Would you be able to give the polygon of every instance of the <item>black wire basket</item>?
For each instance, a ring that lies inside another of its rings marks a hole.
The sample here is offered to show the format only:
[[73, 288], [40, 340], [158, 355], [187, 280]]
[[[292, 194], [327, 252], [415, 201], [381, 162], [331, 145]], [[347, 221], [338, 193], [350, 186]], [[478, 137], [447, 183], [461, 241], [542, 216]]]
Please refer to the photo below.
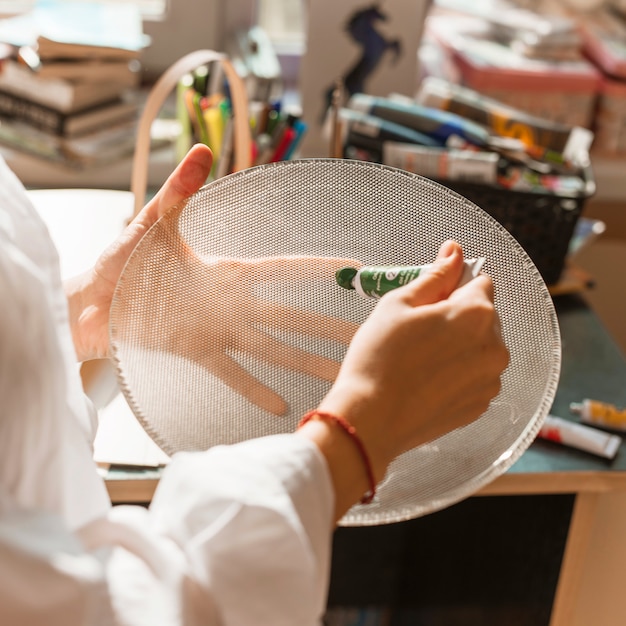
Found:
[[578, 221], [581, 216], [587, 199], [594, 195], [596, 187], [591, 167], [587, 166], [581, 169], [580, 174], [584, 181], [583, 191], [571, 195], [542, 192], [509, 190], [505, 188], [487, 184], [449, 180], [437, 181], [467, 198], [488, 213], [504, 226], [516, 239], [532, 259], [547, 285], [551, 286], [557, 283], [563, 271], [570, 243]]

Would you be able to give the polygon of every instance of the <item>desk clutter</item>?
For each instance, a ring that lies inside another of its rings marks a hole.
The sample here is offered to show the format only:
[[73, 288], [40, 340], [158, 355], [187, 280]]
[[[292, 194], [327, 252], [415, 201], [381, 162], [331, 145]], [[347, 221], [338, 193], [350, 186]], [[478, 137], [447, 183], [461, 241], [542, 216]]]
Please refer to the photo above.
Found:
[[[219, 178], [233, 171], [233, 130], [234, 123], [231, 88], [218, 63], [210, 63], [184, 76], [179, 82], [177, 92], [177, 115], [182, 131], [180, 139], [179, 156], [185, 153], [191, 144], [198, 142], [204, 143], [212, 149], [215, 161], [212, 177]], [[297, 154], [298, 148], [308, 128], [301, 116], [299, 109], [289, 109], [283, 106], [281, 96], [273, 96], [273, 89], [267, 89], [263, 95], [245, 80], [245, 90], [248, 95], [248, 120], [251, 143], [250, 166], [292, 159]], [[242, 71], [237, 71], [243, 83]]]
[[533, 115], [564, 124], [589, 128], [596, 133], [592, 153], [616, 157], [626, 155], [626, 24], [625, 4], [620, 0], [586, 3], [555, 1], [486, 0], [482, 2], [466, 3], [457, 0], [437, 0], [426, 22], [420, 57], [425, 73], [446, 77]]
[[393, 94], [386, 98], [354, 93], [337, 113], [339, 131], [342, 137], [340, 156], [382, 163], [434, 179], [463, 195], [489, 213], [511, 232], [533, 260], [548, 285], [557, 283], [563, 270], [567, 253], [585, 202], [594, 193], [595, 187], [589, 163], [589, 150], [594, 133], [582, 127], [565, 125], [534, 116], [468, 88], [432, 77], [423, 80], [415, 99]]

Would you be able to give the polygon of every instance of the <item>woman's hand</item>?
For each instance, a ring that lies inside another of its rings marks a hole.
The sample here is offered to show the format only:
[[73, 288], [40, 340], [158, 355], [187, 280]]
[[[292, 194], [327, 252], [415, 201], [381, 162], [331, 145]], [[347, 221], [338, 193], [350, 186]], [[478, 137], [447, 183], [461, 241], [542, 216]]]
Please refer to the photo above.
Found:
[[[132, 342], [166, 353], [178, 355], [197, 364], [254, 404], [276, 415], [282, 415], [289, 409], [285, 400], [271, 388], [263, 384], [238, 362], [237, 356], [242, 355], [277, 366], [334, 382], [341, 366], [337, 361], [296, 347], [276, 338], [286, 333], [295, 333], [348, 344], [359, 326], [345, 320], [305, 310], [266, 299], [254, 292], [266, 281], [334, 281], [335, 272], [353, 261], [343, 258], [325, 257], [204, 258], [194, 255], [180, 238], [175, 241], [177, 225], [168, 228], [169, 214], [153, 237], [162, 239], [157, 247], [166, 252], [160, 262], [169, 264], [168, 271], [159, 273], [165, 280], [161, 283], [147, 269], [145, 277], [132, 279], [134, 283], [149, 284], [151, 291], [159, 294], [147, 316], [145, 328], [134, 328]], [[118, 319], [124, 319], [124, 310], [117, 312]], [[136, 271], [144, 271], [140, 263]], [[145, 293], [140, 298], [145, 302]]]
[[[390, 462], [401, 453], [432, 440], [454, 429], [468, 424], [480, 416], [500, 390], [500, 377], [508, 363], [509, 354], [501, 335], [499, 320], [493, 301], [493, 286], [490, 277], [481, 275], [457, 289], [463, 266], [463, 253], [456, 242], [446, 242], [441, 248], [432, 270], [410, 283], [385, 295], [370, 316], [357, 332], [347, 353], [335, 384], [319, 406], [319, 410], [340, 415], [355, 427], [369, 454], [377, 481], [381, 480]], [[353, 443], [332, 423], [316, 420], [308, 422], [299, 432], [314, 440], [326, 456], [335, 482], [338, 519], [368, 488], [363, 463]]]
[[210, 172], [213, 160], [211, 150], [203, 144], [196, 144], [188, 153], [155, 196], [133, 220], [116, 240], [101, 255], [93, 268], [65, 282], [65, 290], [68, 297], [71, 329], [78, 360], [82, 361], [109, 356], [109, 340], [108, 336], [109, 312], [116, 284], [129, 257], [137, 244], [151, 226], [171, 208], [198, 191], [205, 182]]
[[262, 280], [315, 280], [334, 276], [334, 272], [347, 264], [360, 265], [353, 260], [328, 257], [278, 257], [255, 259], [199, 258], [187, 245], [178, 232], [178, 219], [186, 200], [204, 184], [212, 166], [212, 154], [206, 146], [200, 144], [193, 147], [159, 192], [128, 226], [121, 235], [99, 258], [94, 268], [66, 283], [73, 337], [78, 360], [109, 357], [109, 314], [115, 288], [129, 257], [143, 236], [161, 218], [156, 236], [166, 238], [164, 262], [169, 265], [166, 284], [156, 285], [152, 276], [151, 288], [159, 293], [158, 307], [167, 318], [158, 325], [159, 336], [149, 335], [156, 311], [146, 311], [145, 336], [134, 336], [138, 344], [180, 355], [197, 363], [256, 405], [278, 415], [285, 413], [287, 406], [283, 398], [255, 378], [233, 358], [232, 353], [242, 352], [255, 358], [268, 359], [274, 364], [334, 382], [339, 370], [338, 362], [293, 347], [276, 339], [262, 329], [299, 332], [348, 344], [357, 328], [355, 324], [263, 300], [254, 295], [252, 287]]

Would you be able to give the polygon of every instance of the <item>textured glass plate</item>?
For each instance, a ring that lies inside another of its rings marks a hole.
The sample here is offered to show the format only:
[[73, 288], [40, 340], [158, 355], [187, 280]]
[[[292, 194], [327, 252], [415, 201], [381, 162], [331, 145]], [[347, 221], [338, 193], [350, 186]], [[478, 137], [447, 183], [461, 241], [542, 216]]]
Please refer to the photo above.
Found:
[[[486, 257], [483, 271], [494, 279], [496, 305], [512, 361], [503, 376], [501, 392], [477, 422], [405, 453], [392, 463], [373, 503], [354, 506], [342, 520], [342, 525], [366, 525], [400, 521], [433, 512], [469, 496], [509, 468], [533, 440], [554, 399], [560, 368], [560, 336], [552, 299], [535, 265], [511, 235], [485, 212], [451, 190], [422, 177], [378, 164], [347, 160], [315, 159], [277, 163], [253, 168], [213, 181], [162, 219], [145, 235], [130, 259], [117, 286], [111, 312], [111, 343], [121, 386], [134, 413], [152, 438], [168, 453], [201, 449], [270, 434], [292, 432], [303, 414], [317, 405], [332, 383], [322, 378], [329, 360], [340, 362], [346, 350], [343, 340], [349, 328], [362, 322], [376, 303], [336, 286], [334, 257], [355, 258], [366, 264], [419, 264], [432, 262], [442, 241], [452, 237], [461, 243], [466, 257]], [[316, 259], [290, 267], [271, 261], [272, 257], [312, 256]], [[279, 416], [271, 412], [277, 393], [287, 401], [285, 414]], [[258, 394], [255, 380], [265, 385]]]

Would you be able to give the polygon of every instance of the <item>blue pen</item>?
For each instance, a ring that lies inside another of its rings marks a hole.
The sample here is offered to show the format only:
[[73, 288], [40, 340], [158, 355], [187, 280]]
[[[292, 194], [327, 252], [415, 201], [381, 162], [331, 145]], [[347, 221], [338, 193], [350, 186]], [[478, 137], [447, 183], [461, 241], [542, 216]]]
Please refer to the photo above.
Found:
[[288, 147], [284, 155], [283, 159], [287, 160], [292, 158], [297, 148], [308, 128], [308, 126], [303, 120], [298, 119], [293, 122], [293, 128], [296, 132], [295, 136]]

